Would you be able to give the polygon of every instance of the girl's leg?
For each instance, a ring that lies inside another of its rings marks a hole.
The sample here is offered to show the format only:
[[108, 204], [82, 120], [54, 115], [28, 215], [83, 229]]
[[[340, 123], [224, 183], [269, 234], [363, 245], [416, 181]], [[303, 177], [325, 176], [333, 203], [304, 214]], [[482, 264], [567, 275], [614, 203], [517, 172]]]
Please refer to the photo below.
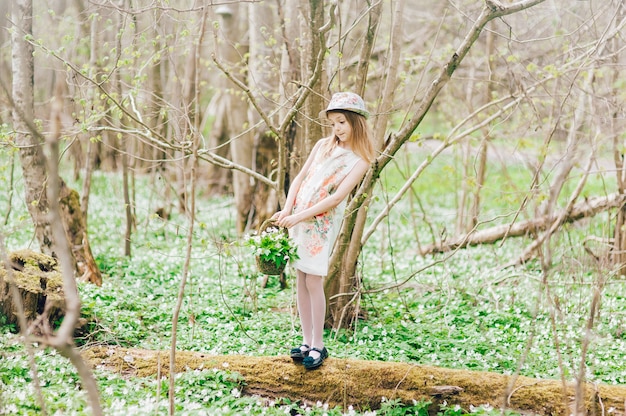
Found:
[[307, 281], [307, 276], [304, 272], [297, 270], [296, 286], [297, 306], [300, 317], [301, 325], [303, 336], [303, 344], [311, 346], [313, 341], [313, 336], [312, 311], [310, 295], [307, 286], [306, 279]]
[[[323, 335], [323, 331], [326, 312], [326, 302], [323, 285], [323, 280], [321, 276], [307, 274], [306, 277], [306, 286], [310, 300], [310, 304], [312, 328], [312, 338], [310, 346], [315, 347], [321, 350], [324, 346]], [[320, 355], [315, 351], [311, 351], [309, 354], [313, 359], [317, 359]]]

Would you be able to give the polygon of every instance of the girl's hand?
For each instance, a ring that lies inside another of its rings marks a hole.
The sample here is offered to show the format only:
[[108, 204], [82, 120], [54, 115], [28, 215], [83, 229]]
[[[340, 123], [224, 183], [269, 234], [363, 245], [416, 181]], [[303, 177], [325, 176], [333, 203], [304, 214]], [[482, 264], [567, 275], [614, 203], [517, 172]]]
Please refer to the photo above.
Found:
[[294, 226], [301, 221], [297, 214], [293, 214], [295, 215], [287, 215], [283, 217], [278, 216], [277, 222], [279, 226], [287, 228], [290, 228]]
[[271, 219], [276, 221], [276, 223], [280, 225], [280, 221], [282, 220], [290, 214], [287, 211], [283, 210], [281, 210], [272, 215]]

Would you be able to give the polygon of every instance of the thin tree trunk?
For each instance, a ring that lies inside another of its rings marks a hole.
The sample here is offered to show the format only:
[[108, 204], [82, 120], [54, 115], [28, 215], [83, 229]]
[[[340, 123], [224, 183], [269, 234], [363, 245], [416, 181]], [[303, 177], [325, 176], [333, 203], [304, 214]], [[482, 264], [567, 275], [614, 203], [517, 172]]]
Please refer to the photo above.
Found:
[[[578, 162], [580, 155], [579, 149], [581, 144], [588, 135], [584, 131], [584, 127], [590, 125], [589, 114], [594, 112], [590, 110], [591, 104], [591, 98], [587, 92], [591, 90], [595, 77], [596, 62], [591, 68], [586, 68], [587, 74], [582, 85], [580, 94], [575, 106], [573, 118], [570, 123], [567, 136], [567, 140], [565, 153], [561, 158], [560, 166], [551, 184], [548, 198], [541, 210], [543, 215], [549, 215], [555, 208], [559, 197], [563, 189], [571, 171]], [[545, 266], [550, 265], [552, 256], [549, 242], [551, 238], [551, 233], [546, 236], [548, 244], [543, 244], [542, 261]], [[598, 43], [598, 53], [606, 48], [607, 45], [603, 38], [603, 43]], [[573, 85], [567, 95], [568, 96], [572, 93]], [[583, 71], [582, 65], [577, 74]]]
[[[478, 160], [476, 164], [476, 185], [473, 196], [472, 204], [470, 209], [469, 216], [471, 223], [471, 228], [469, 227], [465, 230], [466, 232], [475, 227], [479, 220], [481, 194], [485, 181], [487, 167], [488, 147], [490, 140], [490, 128], [485, 126], [483, 137], [481, 141], [478, 153]], [[484, 93], [483, 104], [489, 103], [492, 99], [494, 83], [493, 85], [494, 62], [493, 58], [495, 49], [495, 37], [494, 33], [495, 27], [493, 21], [490, 23], [491, 29], [486, 32], [486, 65], [488, 69], [489, 76], [486, 82]]]
[[[588, 358], [589, 346], [594, 336], [594, 323], [599, 313], [602, 296], [602, 290], [604, 286], [603, 282], [597, 282], [594, 286], [593, 294], [590, 303], [589, 314], [583, 336], [580, 357], [580, 362], [578, 372], [576, 376], [575, 398], [573, 408], [575, 416], [582, 416], [587, 415], [587, 402], [589, 393], [586, 388], [586, 376], [588, 369], [587, 362]], [[626, 398], [624, 403], [626, 406]], [[626, 408], [623, 410], [626, 412]]]
[[12, 65], [13, 79], [12, 88], [13, 110], [13, 126], [16, 132], [15, 141], [19, 149], [19, 157], [23, 171], [26, 205], [33, 220], [37, 239], [40, 243], [41, 251], [48, 255], [52, 254], [52, 246], [50, 222], [47, 216], [48, 208], [48, 202], [45, 188], [47, 181], [44, 156], [39, 138], [33, 135], [32, 131], [35, 127], [28, 124], [34, 119], [34, 93], [33, 89], [34, 71], [33, 46], [26, 40], [26, 36], [32, 34], [32, 0], [21, 0], [13, 3], [12, 20], [16, 26], [12, 32]]
[[[285, 2], [284, 7], [278, 1], [280, 25], [283, 29], [283, 46], [281, 61], [281, 79], [291, 82], [279, 82], [279, 94], [288, 105], [280, 108], [279, 115], [281, 120], [286, 119], [288, 115], [288, 107], [293, 108], [295, 103], [294, 99], [297, 89], [296, 84], [302, 81], [302, 70], [300, 57], [297, 41], [300, 37], [302, 20], [298, 18], [299, 6], [297, 2]], [[307, 156], [304, 152], [304, 144], [306, 140], [301, 129], [296, 127], [302, 124], [302, 114], [297, 114], [285, 132], [283, 145], [279, 142], [278, 149], [279, 167], [284, 167], [284, 182], [282, 187], [278, 186], [277, 190], [279, 199], [288, 192], [291, 178], [295, 177], [300, 170]]]
[[[199, 129], [199, 117], [195, 117], [192, 127], [192, 151], [190, 163], [190, 183], [188, 197], [184, 200], [189, 202], [189, 207], [186, 207], [185, 211], [188, 215], [187, 248], [182, 273], [182, 278], [180, 283], [178, 295], [172, 318], [171, 344], [170, 349], [170, 367], [175, 369], [176, 357], [177, 329], [188, 277], [189, 276], [193, 245], [194, 230], [196, 210], [196, 197], [195, 199], [198, 162], [198, 148], [200, 140]], [[199, 65], [205, 30], [208, 6], [204, 4], [202, 18], [200, 24], [200, 34], [194, 49], [194, 65]], [[198, 72], [195, 70], [193, 82], [194, 88], [189, 93], [194, 95], [188, 102], [189, 104], [193, 103], [194, 107], [194, 114], [199, 114]], [[169, 381], [169, 414], [174, 416], [175, 410], [175, 374], [171, 374]], [[186, 177], [186, 171], [182, 177]], [[191, 120], [188, 125], [192, 125]]]
[[132, 206], [130, 198], [128, 167], [128, 156], [126, 152], [126, 145], [121, 146], [122, 155], [121, 160], [122, 160], [123, 186], [123, 193], [125, 212], [125, 221], [124, 248], [124, 255], [131, 258], [131, 243], [133, 227], [134, 222], [132, 212]]
[[93, 174], [93, 151], [94, 147], [92, 141], [87, 138], [86, 163], [84, 169], [83, 179], [83, 183], [81, 197], [81, 205], [83, 212], [83, 220], [86, 228], [88, 223], [88, 215], [89, 199], [91, 188], [91, 181]]
[[[366, 97], [366, 92], [369, 64], [370, 64], [372, 52], [383, 11], [383, 2], [379, 0], [371, 9], [368, 14], [368, 20], [369, 18], [364, 41], [362, 45], [356, 72], [355, 92], [364, 97]], [[393, 102], [387, 99], [388, 104], [389, 103]], [[395, 84], [395, 77], [394, 75], [393, 81]], [[389, 80], [389, 76], [385, 79]], [[396, 12], [396, 19], [398, 17]]]
[[[185, 293], [185, 289], [189, 275], [190, 266], [193, 243], [193, 237], [195, 221], [195, 200], [197, 160], [197, 146], [195, 146], [194, 153], [190, 162], [190, 173], [191, 177], [188, 197], [189, 205], [187, 213], [188, 217], [187, 247], [180, 285], [176, 303], [172, 317], [171, 345], [170, 348], [170, 368], [175, 368], [176, 356], [177, 334], [178, 323]], [[169, 379], [169, 415], [175, 415], [175, 373]]]
[[49, 202], [49, 216], [51, 221], [52, 237], [52, 244], [57, 255], [63, 279], [63, 288], [65, 299], [65, 315], [61, 325], [53, 337], [47, 337], [49, 345], [53, 346], [61, 355], [69, 359], [78, 371], [83, 387], [87, 392], [92, 413], [97, 416], [103, 415], [100, 404], [98, 387], [91, 371], [75, 347], [73, 335], [79, 319], [81, 310], [79, 295], [75, 277], [74, 257], [68, 241], [63, 219], [61, 218], [60, 194], [64, 185], [60, 178], [58, 170], [59, 152], [59, 143], [61, 136], [61, 128], [62, 98], [58, 96], [53, 99], [52, 108], [52, 119], [53, 129], [49, 142], [50, 154], [47, 165], [49, 176], [49, 183], [47, 187], [47, 195]]
[[[624, 140], [620, 140], [620, 134], [624, 129], [624, 119], [619, 117], [619, 111], [621, 104], [619, 97], [620, 92], [616, 86], [612, 94], [611, 110], [613, 112], [609, 118], [611, 133], [613, 144], [614, 162], [616, 167], [616, 177], [619, 194], [626, 194], [626, 163], [623, 162], [626, 155], [624, 151]], [[619, 274], [623, 276], [626, 275], [626, 204], [620, 207], [616, 217], [614, 229], [614, 242], [612, 256], [612, 261], [613, 265], [617, 266]], [[613, 80], [612, 85], [617, 86], [621, 75], [619, 68], [617, 64], [620, 60], [620, 53], [618, 52], [622, 46], [622, 41], [616, 37], [611, 42], [614, 54], [613, 61], [616, 65], [613, 71]], [[616, 21], [621, 23], [626, 17], [626, 4], [621, 0], [617, 0], [617, 7], [618, 9]]]
[[[308, 0], [308, 7], [309, 16], [308, 25], [308, 32], [303, 32], [303, 45], [304, 49], [302, 55], [304, 61], [301, 67], [303, 72], [302, 79], [310, 79], [311, 75], [315, 73], [319, 62], [316, 58], [326, 46], [326, 34], [322, 29], [325, 23], [324, 2], [317, 0]], [[321, 124], [316, 119], [320, 113], [326, 106], [322, 99], [324, 93], [321, 89], [322, 83], [312, 85], [316, 94], [313, 94], [307, 102], [304, 108], [307, 117], [304, 122], [304, 151], [307, 156], [316, 142], [323, 137], [324, 133]]]
[[[225, 110], [221, 113], [216, 115], [220, 117], [218, 122], [221, 130], [212, 130], [212, 137], [219, 142], [221, 138], [229, 138], [229, 148], [233, 163], [251, 169], [253, 157], [254, 137], [252, 131], [247, 130], [233, 137], [244, 126], [249, 125], [248, 106], [245, 100], [241, 100], [239, 96], [230, 92], [225, 92], [220, 98], [224, 103], [220, 105], [220, 109]], [[221, 18], [223, 35], [225, 39], [220, 43], [215, 35], [216, 53], [224, 63], [235, 68], [241, 63], [241, 57], [245, 52], [237, 41], [242, 35], [240, 29], [239, 20], [246, 16], [243, 5], [233, 4], [222, 10]], [[240, 235], [245, 231], [251, 211], [253, 197], [250, 176], [237, 170], [233, 174], [233, 188], [237, 213], [236, 224], [237, 231]], [[245, 86], [245, 78], [236, 70], [227, 71], [230, 81], [226, 79], [225, 90], [230, 91], [235, 80]]]
[[456, 180], [460, 182], [460, 188], [459, 195], [455, 196], [457, 208], [456, 221], [456, 232], [462, 232], [467, 229], [467, 223], [468, 225], [466, 208], [469, 197], [470, 187], [470, 183], [469, 178], [471, 170], [470, 168], [471, 152], [471, 138], [463, 145], [459, 146], [459, 150], [462, 165], [461, 168], [455, 168], [455, 172], [461, 171], [462, 178], [456, 178]]
[[[248, 31], [250, 41], [248, 70], [249, 74], [247, 80], [251, 94], [262, 112], [269, 115], [273, 109], [275, 100], [273, 96], [278, 88], [278, 80], [275, 65], [280, 58], [267, 42], [267, 36], [278, 37], [279, 33], [267, 33], [267, 31], [277, 27], [275, 23], [275, 5], [268, 3], [255, 4], [251, 3], [248, 7], [248, 12], [250, 25]], [[261, 114], [250, 116], [249, 125], [259, 125], [252, 133], [254, 137], [254, 145], [252, 151], [252, 169], [270, 178], [275, 167], [272, 162], [278, 153], [278, 142], [268, 126], [261, 119]], [[278, 205], [277, 192], [273, 187], [255, 180], [250, 190], [253, 194], [251, 211], [246, 222], [247, 227], [255, 227], [276, 212]], [[275, 116], [269, 120], [273, 123], [277, 117]]]
[[15, 160], [14, 153], [11, 153], [10, 158], [9, 181], [8, 198], [7, 205], [7, 209], [5, 213], [4, 220], [4, 226], [8, 225], [10, 217], [12, 210], [12, 205], [14, 190], [14, 180]]
[[[129, 136], [124, 137], [121, 133], [118, 133], [117, 140], [121, 163], [123, 184], [123, 192], [125, 219], [124, 248], [124, 256], [131, 257], [131, 243], [134, 224], [134, 219], [132, 213], [132, 205], [130, 195], [129, 160]], [[125, 20], [121, 13], [118, 13], [117, 20], [116, 35], [116, 48], [118, 51], [122, 50], [121, 35], [124, 32]], [[115, 92], [122, 102], [123, 90], [119, 71], [115, 71], [111, 80]], [[113, 122], [119, 130], [122, 126], [122, 120], [114, 120]], [[118, 7], [123, 9], [125, 0], [118, 0]]]
[[[0, 1], [0, 45], [6, 45], [11, 39], [10, 30], [5, 29], [11, 27], [11, 21], [13, 1]], [[0, 59], [0, 85], [2, 85], [3, 89], [8, 89], [9, 82], [12, 82], [11, 63], [10, 59]], [[5, 111], [0, 111], [0, 124], [9, 122], [8, 119], [2, 119], [5, 115]], [[9, 113], [8, 115], [9, 119], [12, 116]], [[4, 104], [4, 100], [0, 103]]]

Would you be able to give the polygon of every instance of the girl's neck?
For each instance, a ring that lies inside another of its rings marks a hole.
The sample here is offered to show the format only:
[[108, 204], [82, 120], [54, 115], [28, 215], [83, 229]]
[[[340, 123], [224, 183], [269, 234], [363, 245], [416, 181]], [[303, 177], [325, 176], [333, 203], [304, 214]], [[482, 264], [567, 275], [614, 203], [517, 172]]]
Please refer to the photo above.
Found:
[[334, 139], [335, 141], [335, 145], [340, 148], [347, 150], [351, 150], [351, 147], [349, 142], [343, 142], [336, 137]]

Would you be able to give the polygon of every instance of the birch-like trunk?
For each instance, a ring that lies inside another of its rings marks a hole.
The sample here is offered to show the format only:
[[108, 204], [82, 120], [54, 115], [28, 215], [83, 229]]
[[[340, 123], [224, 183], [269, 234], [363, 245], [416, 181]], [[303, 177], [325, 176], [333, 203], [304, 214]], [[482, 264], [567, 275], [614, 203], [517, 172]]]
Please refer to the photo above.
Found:
[[[270, 115], [274, 107], [279, 87], [277, 67], [279, 67], [280, 57], [275, 51], [268, 40], [280, 36], [275, 23], [277, 14], [276, 5], [265, 3], [258, 4], [253, 3], [248, 6], [250, 44], [248, 69], [249, 73], [247, 80], [251, 93], [260, 109], [266, 114]], [[250, 126], [258, 126], [253, 130], [254, 144], [253, 149], [242, 148], [242, 152], [251, 151], [252, 161], [252, 169], [270, 178], [272, 172], [276, 167], [274, 163], [278, 150], [278, 138], [271, 133], [270, 127], [263, 122], [260, 115], [251, 112], [250, 121]], [[252, 201], [251, 212], [247, 219], [246, 226], [256, 226], [276, 212], [278, 207], [277, 191], [263, 182], [251, 181]], [[246, 141], [237, 141], [237, 145], [246, 147]], [[276, 115], [269, 120], [275, 125]]]
[[[248, 105], [247, 100], [237, 93], [232, 82], [227, 79], [223, 79], [224, 84], [223, 93], [217, 95], [214, 99], [218, 110], [215, 114], [214, 128], [211, 133], [213, 142], [228, 141], [228, 146], [233, 163], [246, 168], [253, 168], [253, 132], [245, 127], [249, 126]], [[243, 5], [235, 4], [221, 7], [217, 12], [221, 18], [220, 33], [215, 35], [215, 42], [216, 58], [219, 62], [228, 66], [231, 76], [241, 82], [245, 81], [239, 67], [242, 58], [248, 51], [239, 42], [242, 38], [241, 22], [247, 20], [247, 14]], [[234, 170], [232, 183], [237, 213], [236, 220], [236, 227], [239, 234], [245, 231], [251, 209], [253, 196], [250, 176], [238, 170]]]
[[[9, 30], [4, 29], [12, 26], [10, 21], [11, 15], [12, 1], [0, 1], [0, 45], [8, 44], [11, 39]], [[11, 62], [7, 59], [0, 59], [0, 84], [2, 88], [8, 90], [12, 78], [11, 71]], [[12, 115], [5, 109], [1, 109], [0, 114], [0, 124], [8, 122]]]
[[[19, 148], [19, 156], [23, 173], [26, 204], [34, 224], [35, 234], [42, 253], [57, 257], [54, 247], [46, 186], [49, 180], [41, 135], [34, 123], [34, 74], [33, 45], [27, 40], [32, 34], [32, 5], [28, 0], [13, 3], [12, 19], [16, 26], [12, 34], [12, 68], [13, 76], [12, 91], [13, 107], [12, 112], [16, 143]], [[79, 199], [77, 193], [68, 187], [63, 180], [59, 178], [59, 190], [61, 209], [65, 229], [72, 246], [72, 263], [76, 274], [86, 281], [99, 285], [103, 280], [91, 252]]]
[[[279, 6], [279, 16], [281, 20], [283, 43], [280, 72], [282, 81], [279, 85], [279, 96], [289, 105], [280, 109], [279, 116], [282, 121], [288, 114], [288, 107], [294, 107], [295, 101], [296, 85], [302, 82], [303, 78], [300, 55], [301, 45], [302, 21], [299, 17], [301, 8], [297, 2], [286, 2], [281, 9]], [[297, 127], [304, 122], [302, 115], [297, 114], [285, 129], [285, 133], [282, 137], [284, 146], [279, 148], [279, 159], [285, 163], [280, 167], [285, 170], [283, 189], [277, 189], [279, 198], [288, 192], [291, 179], [298, 174], [307, 156], [304, 151], [305, 137], [302, 130]]]
[[[316, 72], [316, 67], [319, 63], [316, 59], [325, 45], [325, 34], [321, 28], [325, 25], [324, 12], [324, 3], [316, 0], [309, 0], [308, 7], [303, 8], [309, 12], [308, 31], [303, 31], [303, 37], [304, 41], [302, 54], [303, 60], [302, 66], [303, 74], [303, 79], [310, 79], [311, 75]], [[304, 153], [308, 156], [315, 143], [324, 135], [322, 127], [318, 119], [319, 114], [326, 106], [322, 99], [324, 93], [320, 87], [325, 83], [322, 82], [312, 85], [314, 92], [304, 106], [304, 112], [308, 116], [304, 121]]]
[[45, 254], [51, 255], [53, 251], [50, 225], [50, 221], [47, 216], [48, 204], [45, 186], [47, 179], [44, 154], [40, 138], [34, 135], [32, 131], [35, 127], [29, 124], [34, 118], [34, 69], [33, 46], [26, 40], [26, 36], [32, 36], [32, 2], [28, 0], [20, 0], [13, 3], [12, 20], [15, 26], [11, 36], [12, 44], [12, 88], [13, 108], [12, 112], [13, 126], [16, 132], [15, 141], [19, 149], [19, 157], [23, 171], [26, 205], [33, 220], [37, 240], [40, 244], [41, 251]]
[[[619, 99], [620, 92], [617, 87], [621, 75], [618, 64], [620, 61], [622, 42], [616, 37], [611, 42], [611, 46], [613, 53], [613, 62], [616, 64], [612, 73], [614, 86], [611, 103], [612, 114], [608, 117], [610, 124], [616, 170], [616, 176], [618, 188], [618, 193], [622, 195], [626, 194], [626, 168], [624, 146], [624, 140], [620, 140], [620, 135], [626, 126], [623, 115], [619, 110], [622, 105]], [[626, 205], [622, 205], [619, 210], [615, 221], [614, 232], [614, 240], [612, 258], [612, 262], [622, 276], [626, 275]], [[623, 22], [626, 18], [626, 4], [620, 0], [618, 6], [618, 10], [616, 22]]]
[[[481, 192], [484, 185], [486, 175], [487, 165], [488, 147], [490, 139], [490, 128], [486, 126], [483, 130], [483, 137], [479, 146], [477, 158], [477, 163], [475, 164], [476, 176], [475, 186], [473, 192], [473, 196], [468, 216], [470, 221], [465, 229], [466, 233], [476, 226], [479, 220], [480, 210]], [[494, 33], [495, 27], [491, 21], [491, 30], [487, 31], [486, 36], [486, 65], [488, 69], [489, 76], [484, 89], [484, 97], [481, 104], [489, 103], [492, 99], [493, 87], [492, 76], [494, 72], [494, 63], [493, 59], [495, 47], [495, 37]]]

